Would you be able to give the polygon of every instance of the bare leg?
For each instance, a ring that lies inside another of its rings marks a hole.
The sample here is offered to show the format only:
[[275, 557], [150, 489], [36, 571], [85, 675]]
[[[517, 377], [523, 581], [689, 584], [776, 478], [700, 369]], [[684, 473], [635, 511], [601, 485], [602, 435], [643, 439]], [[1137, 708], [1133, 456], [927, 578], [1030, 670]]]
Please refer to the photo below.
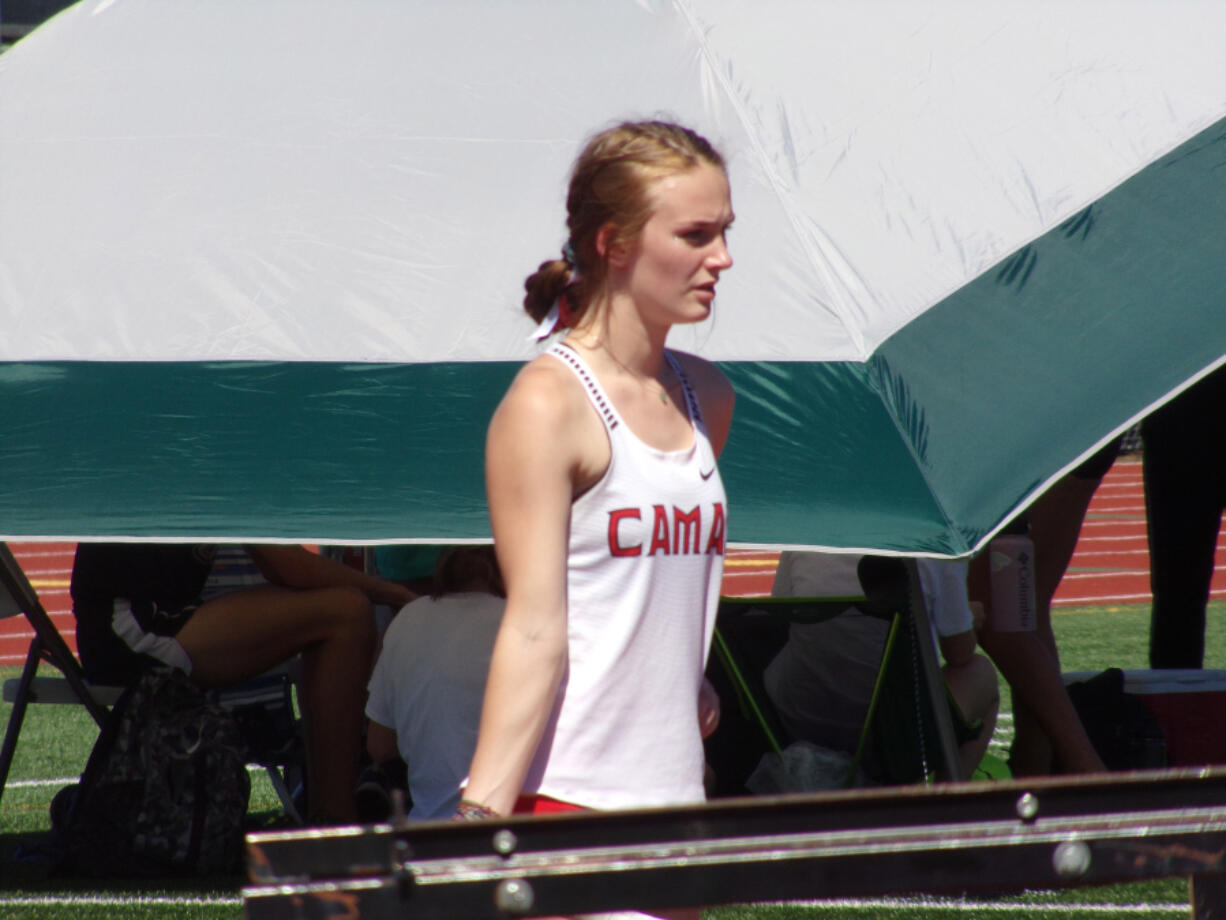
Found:
[[193, 663], [193, 679], [207, 687], [250, 678], [301, 652], [303, 660], [303, 708], [308, 740], [308, 794], [313, 820], [332, 822], [357, 820], [353, 795], [359, 758], [366, 682], [370, 673], [374, 644], [374, 628], [369, 601], [359, 589], [344, 587], [303, 590], [263, 587], [227, 594], [200, 607], [177, 636]]
[[[1073, 555], [1082, 522], [1099, 480], [1065, 476], [1035, 502], [1028, 513], [1032, 540], [1035, 545], [1036, 627], [1033, 633], [997, 632], [986, 627], [980, 631], [979, 642], [1009, 683], [1012, 691], [1015, 723], [1015, 738], [1011, 755], [1011, 768], [1016, 775], [1048, 774], [1055, 768], [1068, 773], [1097, 772], [1106, 770], [1081, 723], [1064, 686], [1058, 652], [1051, 623], [1051, 600]], [[972, 598], [989, 604], [985, 553], [972, 564], [971, 583]]]

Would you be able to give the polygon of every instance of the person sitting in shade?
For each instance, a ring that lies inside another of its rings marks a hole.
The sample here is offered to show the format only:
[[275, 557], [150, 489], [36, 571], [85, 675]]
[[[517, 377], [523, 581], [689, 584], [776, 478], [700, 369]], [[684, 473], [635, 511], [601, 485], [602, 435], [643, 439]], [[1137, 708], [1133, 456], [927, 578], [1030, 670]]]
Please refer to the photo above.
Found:
[[354, 791], [361, 747], [363, 690], [373, 661], [375, 638], [372, 603], [404, 604], [414, 596], [406, 587], [363, 573], [295, 545], [247, 545], [248, 552], [269, 584], [239, 589], [201, 600], [218, 550], [217, 544], [81, 543], [76, 550], [71, 585], [78, 648], [86, 675], [96, 683], [130, 685], [147, 669], [166, 666], [182, 669], [201, 687], [224, 686], [254, 677], [300, 653], [302, 657], [301, 705], [306, 726], [309, 819], [315, 824], [348, 823], [357, 819]]
[[[889, 625], [885, 620], [852, 609], [821, 623], [791, 623], [788, 640], [766, 669], [764, 680], [767, 693], [791, 736], [835, 750], [854, 751], [868, 708]], [[958, 752], [963, 775], [969, 776], [984, 756], [992, 736], [999, 707], [997, 675], [990, 661], [976, 650], [974, 611], [966, 596], [966, 562], [917, 560], [922, 590], [944, 663], [943, 672], [949, 696], [965, 729]], [[786, 551], [781, 556], [771, 594], [777, 597], [857, 596], [862, 592], [856, 572], [860, 556]], [[870, 774], [880, 772], [881, 764], [868, 764]]]
[[505, 592], [492, 546], [463, 546], [443, 553], [436, 567], [433, 593], [409, 603], [393, 618], [384, 635], [382, 648], [369, 684], [367, 748], [375, 767], [382, 767], [402, 757], [407, 765], [411, 820], [445, 819], [453, 816], [475, 747], [491, 652], [505, 606]]

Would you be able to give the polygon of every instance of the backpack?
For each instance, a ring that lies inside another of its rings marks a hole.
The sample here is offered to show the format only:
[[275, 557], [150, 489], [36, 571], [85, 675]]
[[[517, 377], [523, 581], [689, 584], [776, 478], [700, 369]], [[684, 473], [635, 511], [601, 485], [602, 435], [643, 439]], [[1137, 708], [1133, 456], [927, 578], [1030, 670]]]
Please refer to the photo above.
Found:
[[1156, 717], [1137, 695], [1125, 692], [1125, 675], [1120, 668], [1110, 668], [1090, 678], [1067, 685], [1069, 696], [1094, 747], [1109, 770], [1127, 770], [1160, 768], [1167, 766], [1167, 750], [1161, 725]]
[[243, 854], [243, 826], [250, 791], [245, 752], [234, 717], [211, 701], [180, 670], [159, 670], [146, 673], [119, 698], [93, 749], [78, 785], [64, 790], [51, 805], [61, 872], [98, 877], [159, 877], [240, 872]]

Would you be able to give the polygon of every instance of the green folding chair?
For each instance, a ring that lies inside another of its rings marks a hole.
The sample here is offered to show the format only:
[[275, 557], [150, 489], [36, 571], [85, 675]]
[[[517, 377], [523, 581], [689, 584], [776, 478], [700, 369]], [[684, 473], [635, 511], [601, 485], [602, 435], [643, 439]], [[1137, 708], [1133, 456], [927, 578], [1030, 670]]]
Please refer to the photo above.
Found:
[[714, 657], [733, 688], [738, 709], [761, 735], [766, 749], [778, 754], [792, 741], [769, 700], [761, 679], [764, 662], [752, 660], [727, 637], [735, 617], [762, 616], [779, 624], [823, 622], [852, 608], [891, 622], [847, 783], [852, 784], [871, 746], [882, 778], [888, 784], [964, 779], [957, 752], [960, 734], [973, 733], [975, 727], [964, 724], [947, 694], [914, 563], [907, 560], [865, 556], [860, 562], [859, 573], [864, 595], [849, 597], [785, 598], [763, 597], [721, 599], [713, 645]]

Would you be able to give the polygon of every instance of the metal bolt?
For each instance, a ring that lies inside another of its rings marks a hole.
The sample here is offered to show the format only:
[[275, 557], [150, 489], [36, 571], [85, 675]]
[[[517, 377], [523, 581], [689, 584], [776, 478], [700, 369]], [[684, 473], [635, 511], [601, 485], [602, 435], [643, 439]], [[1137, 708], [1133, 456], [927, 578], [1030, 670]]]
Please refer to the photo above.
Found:
[[1083, 841], [1064, 841], [1057, 846], [1053, 854], [1053, 867], [1059, 877], [1067, 879], [1078, 878], [1085, 875], [1090, 866], [1092, 857], [1090, 849]]
[[1019, 818], [1025, 821], [1033, 821], [1039, 812], [1039, 800], [1034, 794], [1027, 792], [1021, 795], [1017, 801], [1016, 806], [1016, 812]]
[[529, 883], [522, 879], [506, 879], [498, 884], [494, 896], [495, 906], [501, 911], [512, 914], [524, 914], [531, 910], [534, 902], [534, 893]]
[[514, 853], [518, 843], [516, 835], [510, 829], [501, 829], [493, 835], [492, 844], [494, 851], [500, 855], [505, 856], [509, 856]]

